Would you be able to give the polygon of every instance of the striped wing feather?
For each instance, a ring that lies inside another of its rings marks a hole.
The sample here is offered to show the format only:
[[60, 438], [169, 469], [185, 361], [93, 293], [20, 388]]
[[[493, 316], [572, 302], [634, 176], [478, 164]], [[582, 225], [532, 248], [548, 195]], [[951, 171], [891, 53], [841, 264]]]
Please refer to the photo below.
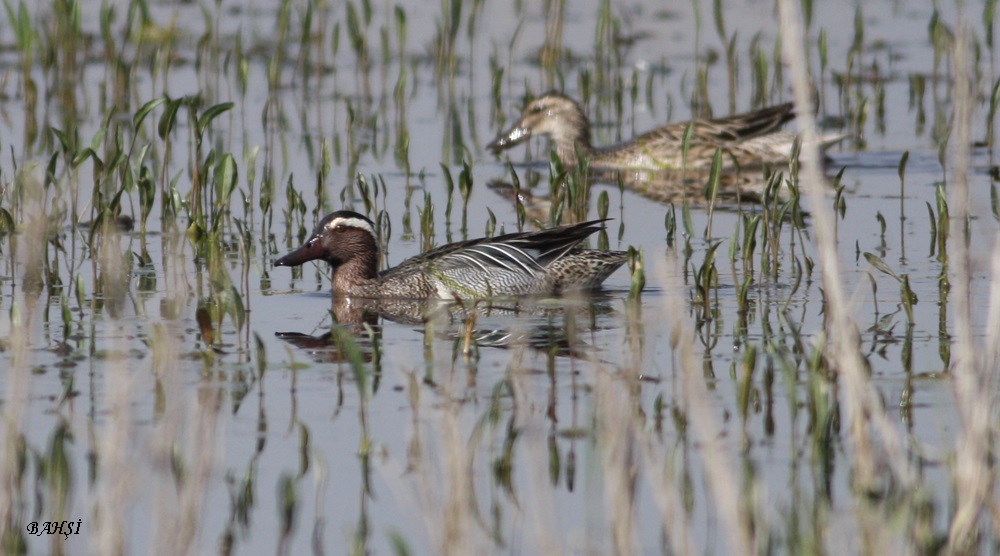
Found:
[[438, 270], [473, 269], [482, 271], [497, 270], [532, 276], [553, 262], [563, 257], [587, 237], [602, 228], [603, 219], [536, 231], [511, 233], [490, 238], [482, 238], [454, 243], [439, 247], [412, 258], [388, 272], [393, 274], [403, 271], [411, 271], [430, 263]]

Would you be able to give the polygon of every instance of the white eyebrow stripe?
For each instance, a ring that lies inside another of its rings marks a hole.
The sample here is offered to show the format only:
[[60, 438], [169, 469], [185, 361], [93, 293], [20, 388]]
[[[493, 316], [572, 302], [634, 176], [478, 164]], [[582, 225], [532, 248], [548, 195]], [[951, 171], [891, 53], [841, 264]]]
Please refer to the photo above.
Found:
[[343, 225], [349, 227], [364, 229], [373, 235], [376, 235], [372, 226], [368, 221], [359, 218], [351, 217], [337, 217], [330, 221], [324, 228], [333, 230], [332, 229], [339, 225]]

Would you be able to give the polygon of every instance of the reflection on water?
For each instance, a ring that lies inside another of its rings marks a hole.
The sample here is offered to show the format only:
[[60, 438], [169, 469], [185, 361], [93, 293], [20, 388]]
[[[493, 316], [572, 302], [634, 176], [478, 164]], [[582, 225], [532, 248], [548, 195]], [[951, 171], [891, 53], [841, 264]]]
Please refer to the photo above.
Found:
[[[376, 299], [334, 297], [329, 315], [311, 329], [331, 328], [348, 331], [369, 363], [379, 359], [374, 351], [382, 348], [382, 322], [386, 320], [413, 328], [415, 333], [432, 334], [436, 339], [453, 341], [458, 355], [478, 357], [478, 348], [528, 348], [554, 356], [587, 359], [593, 357], [598, 349], [586, 342], [586, 337], [603, 328], [607, 328], [614, 311], [611, 297], [595, 293], [596, 297], [488, 299], [466, 304], [440, 300]], [[278, 338], [306, 352], [316, 362], [345, 362], [349, 355], [344, 353], [344, 336], [331, 329], [321, 334], [298, 332], [276, 332]]]

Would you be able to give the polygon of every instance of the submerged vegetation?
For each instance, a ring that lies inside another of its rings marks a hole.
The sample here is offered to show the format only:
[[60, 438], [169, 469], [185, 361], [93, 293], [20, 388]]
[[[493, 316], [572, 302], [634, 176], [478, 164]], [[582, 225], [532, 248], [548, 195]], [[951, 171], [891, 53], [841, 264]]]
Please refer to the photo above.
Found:
[[[1000, 324], [1000, 205], [992, 150], [1000, 88], [994, 32], [996, 5], [862, 6], [847, 14], [839, 5], [777, 0], [772, 13], [753, 2], [714, 0], [665, 9], [659, 2], [576, 4], [444, 0], [437, 11], [360, 1], [284, 0], [277, 5], [7, 0], [0, 46], [0, 327], [0, 552], [126, 554], [146, 546], [163, 553], [340, 553], [692, 553], [827, 552], [996, 553], [1000, 519], [997, 467]], [[628, 251], [628, 265], [592, 297], [399, 304], [390, 311], [330, 298], [327, 268], [273, 269], [275, 257], [302, 243], [319, 217], [339, 208], [359, 211], [376, 224], [382, 269], [444, 242], [599, 218], [612, 218], [593, 246]], [[497, 160], [482, 148], [531, 97], [552, 88], [572, 93], [593, 117], [597, 145], [621, 141], [662, 122], [723, 115], [795, 100], [802, 161], [760, 172], [724, 173], [719, 150], [709, 172], [598, 174], [544, 154]], [[823, 169], [813, 140], [823, 128], [851, 137]]]

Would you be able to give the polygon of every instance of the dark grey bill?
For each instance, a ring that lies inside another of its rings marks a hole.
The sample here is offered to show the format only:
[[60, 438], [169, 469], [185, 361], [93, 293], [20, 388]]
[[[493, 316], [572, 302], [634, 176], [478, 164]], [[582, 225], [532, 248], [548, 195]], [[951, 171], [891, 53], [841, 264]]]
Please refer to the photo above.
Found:
[[502, 151], [521, 143], [531, 137], [531, 129], [517, 125], [503, 133], [487, 146], [494, 154], [498, 154]]

